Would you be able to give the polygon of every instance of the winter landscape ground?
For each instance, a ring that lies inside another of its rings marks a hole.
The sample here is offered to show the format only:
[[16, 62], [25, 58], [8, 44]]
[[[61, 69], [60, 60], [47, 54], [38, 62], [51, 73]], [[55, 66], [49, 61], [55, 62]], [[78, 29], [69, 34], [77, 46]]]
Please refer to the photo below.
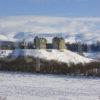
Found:
[[100, 100], [100, 78], [95, 78], [87, 77], [89, 78], [83, 77], [75, 77], [60, 75], [62, 76], [56, 75], [50, 75], [34, 74], [16, 73], [10, 72], [12, 73], [4, 72], [0, 72], [0, 100]]

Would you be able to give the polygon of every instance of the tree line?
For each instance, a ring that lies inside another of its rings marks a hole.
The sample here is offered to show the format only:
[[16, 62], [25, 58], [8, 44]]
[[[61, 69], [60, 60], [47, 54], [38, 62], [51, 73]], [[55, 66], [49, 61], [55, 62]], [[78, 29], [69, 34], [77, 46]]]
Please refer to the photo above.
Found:
[[[12, 61], [9, 61], [0, 59], [0, 70], [7, 71], [16, 71], [25, 72], [38, 73], [36, 72], [40, 73], [57, 74], [74, 75], [90, 76], [100, 76], [100, 62], [96, 62], [98, 61], [83, 64], [81, 63], [76, 64], [72, 63], [68, 64], [67, 63], [63, 63], [53, 60], [48, 61], [43, 59], [39, 59], [40, 61], [40, 68], [37, 72], [36, 58], [31, 57], [27, 56], [28, 57], [21, 57], [23, 56], [19, 57], [16, 59]], [[8, 59], [10, 58], [5, 58]]]

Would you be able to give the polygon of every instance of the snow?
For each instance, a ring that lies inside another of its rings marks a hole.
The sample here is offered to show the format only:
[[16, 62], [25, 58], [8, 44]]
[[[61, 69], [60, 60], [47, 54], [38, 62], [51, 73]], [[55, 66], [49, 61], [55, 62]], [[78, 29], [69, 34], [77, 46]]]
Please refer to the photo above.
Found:
[[16, 57], [19, 56], [30, 56], [38, 58], [40, 58], [48, 60], [54, 60], [59, 62], [72, 63], [87, 63], [92, 61], [93, 60], [79, 55], [75, 53], [65, 49], [61, 50], [52, 49], [48, 50], [42, 49], [23, 49], [25, 50], [19, 49], [17, 49], [13, 51], [11, 55], [12, 56]]
[[5, 33], [2, 33], [4, 34], [0, 33], [0, 41], [12, 41], [13, 42], [18, 41], [18, 39], [14, 39], [14, 35], [17, 33], [15, 32], [10, 33], [12, 32], [9, 33], [9, 32]]
[[5, 57], [9, 56], [12, 52], [12, 50], [0, 50], [0, 57]]
[[12, 33], [8, 32], [6, 33], [0, 33], [0, 40], [7, 41], [14, 41], [12, 42], [26, 40], [27, 42], [31, 42], [29, 41], [33, 42], [35, 36], [37, 36], [41, 37], [46, 38], [48, 43], [52, 43], [52, 39], [57, 36], [59, 37], [63, 37], [64, 38], [66, 43], [69, 42], [70, 43], [74, 43], [78, 42], [90, 44], [95, 43], [98, 41], [100, 41], [100, 35], [97, 33], [93, 34], [95, 33], [83, 33], [85, 32], [81, 33], [76, 32], [78, 33], [71, 33], [71, 34], [67, 32], [61, 33], [57, 32], [59, 33], [54, 32], [56, 33], [51, 33], [53, 32], [49, 33], [42, 33], [28, 32], [10, 32]]
[[3, 41], [7, 41], [8, 40], [6, 36], [0, 34], [0, 41], [3, 40]]
[[100, 100], [100, 79], [98, 78], [94, 78], [76, 77], [63, 76], [51, 75], [34, 74], [16, 73], [10, 73], [0, 72], [0, 97], [2, 98], [6, 97], [6, 100]]
[[84, 53], [85, 57], [91, 58], [94, 59], [100, 59], [100, 52], [92, 52], [90, 53]]
[[0, 56], [1, 58], [9, 56], [15, 57], [22, 56], [29, 56], [37, 58], [39, 58], [47, 60], [54, 60], [59, 62], [72, 63], [77, 63], [75, 64], [80, 63], [87, 63], [93, 61], [92, 59], [81, 56], [79, 54], [72, 52], [68, 50], [62, 49], [64, 50], [49, 49], [51, 50], [47, 49], [48, 50], [42, 49], [16, 49], [14, 50], [0, 50]]

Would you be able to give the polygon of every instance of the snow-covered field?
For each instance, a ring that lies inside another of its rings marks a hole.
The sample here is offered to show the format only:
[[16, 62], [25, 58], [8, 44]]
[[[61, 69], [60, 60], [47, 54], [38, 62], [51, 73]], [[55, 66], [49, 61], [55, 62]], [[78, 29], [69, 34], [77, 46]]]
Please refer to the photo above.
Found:
[[[48, 75], [34, 74], [30, 74], [12, 73], [8, 73], [0, 72], [0, 100], [100, 100], [100, 79], [98, 78], [86, 78], [62, 76], [52, 75]], [[4, 98], [6, 99], [3, 99]]]

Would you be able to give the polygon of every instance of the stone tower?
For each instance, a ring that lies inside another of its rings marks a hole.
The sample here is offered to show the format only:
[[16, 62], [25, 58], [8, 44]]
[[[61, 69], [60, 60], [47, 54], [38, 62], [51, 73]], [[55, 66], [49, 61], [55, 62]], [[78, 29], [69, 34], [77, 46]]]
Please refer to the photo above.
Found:
[[61, 37], [55, 37], [55, 39], [54, 37], [52, 41], [53, 45], [53, 49], [66, 49], [65, 42], [65, 40]]
[[34, 40], [35, 49], [46, 49], [47, 40], [44, 38], [40, 38], [36, 36]]

